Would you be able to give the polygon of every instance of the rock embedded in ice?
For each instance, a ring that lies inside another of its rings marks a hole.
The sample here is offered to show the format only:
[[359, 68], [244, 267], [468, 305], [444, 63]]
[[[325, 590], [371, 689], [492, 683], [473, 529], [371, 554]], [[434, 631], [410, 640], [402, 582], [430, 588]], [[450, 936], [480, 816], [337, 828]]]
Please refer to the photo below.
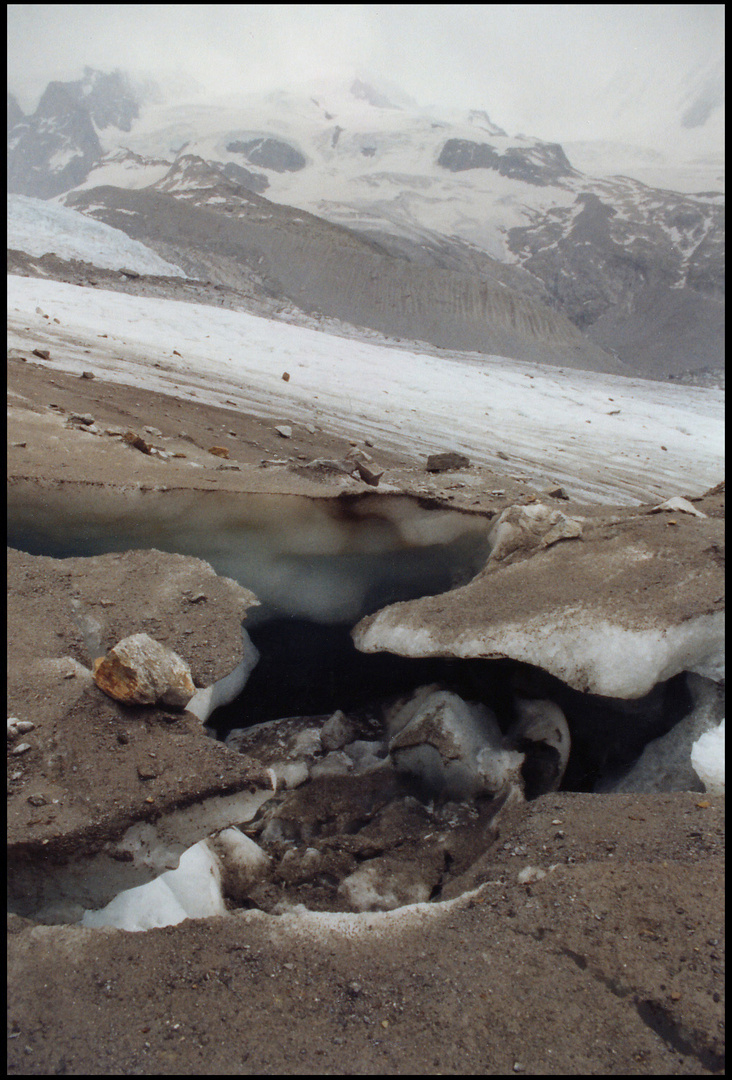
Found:
[[353, 467], [350, 462], [323, 458], [316, 458], [309, 461], [297, 464], [291, 466], [292, 471], [308, 475], [312, 475], [315, 479], [322, 478], [333, 474], [337, 474], [345, 476], [350, 476]]
[[207, 844], [218, 860], [221, 874], [222, 888], [225, 896], [241, 901], [246, 900], [252, 886], [266, 878], [270, 873], [271, 859], [254, 841], [235, 827], [231, 827], [208, 839]]
[[341, 710], [337, 710], [324, 724], [320, 732], [321, 744], [326, 751], [339, 750], [356, 738], [356, 728]]
[[360, 740], [356, 739], [344, 747], [345, 752], [353, 762], [354, 770], [358, 772], [363, 772], [367, 770], [384, 766], [388, 760], [386, 756], [386, 748], [383, 743], [377, 740]]
[[467, 703], [456, 694], [429, 686], [420, 689], [399, 709], [386, 720], [390, 734], [389, 753], [396, 770], [413, 776], [432, 797], [458, 800], [497, 795], [517, 774], [524, 757], [507, 749], [494, 714], [484, 705]]
[[519, 884], [531, 884], [541, 880], [546, 877], [546, 871], [540, 868], [532, 866], [527, 866], [518, 872], [517, 880]]
[[145, 454], [150, 454], [153, 448], [152, 445], [147, 442], [139, 435], [132, 430], [128, 430], [122, 437], [127, 444]]
[[491, 549], [490, 561], [494, 562], [502, 560], [517, 552], [526, 552], [539, 548], [546, 548], [562, 539], [582, 538], [582, 524], [578, 519], [569, 517], [541, 502], [536, 502], [525, 505], [514, 505], [503, 511], [489, 533], [489, 542]]
[[409, 861], [393, 856], [384, 856], [368, 860], [360, 865], [355, 871], [343, 879], [338, 889], [338, 897], [347, 904], [350, 910], [358, 912], [392, 910], [411, 904], [427, 902], [440, 877], [444, 862], [442, 854], [435, 851], [433, 858]]
[[653, 508], [649, 513], [656, 513], [664, 511], [685, 513], [702, 518], [707, 518], [706, 514], [699, 510], [688, 500], [682, 497], [673, 497], [658, 505]]
[[7, 717], [7, 737], [8, 741], [14, 740], [19, 734], [28, 732], [34, 730], [36, 725], [31, 721], [22, 720], [15, 717]]
[[93, 677], [98, 687], [111, 697], [128, 704], [151, 704], [160, 703], [171, 707], [184, 708], [196, 692], [189, 667], [181, 657], [146, 634], [134, 634], [118, 642], [104, 657], [94, 660]]
[[361, 480], [371, 486], [378, 486], [380, 480], [384, 474], [384, 469], [374, 469], [360, 461], [356, 461], [355, 468]]
[[574, 518], [568, 517], [559, 512], [558, 518], [547, 532], [543, 536], [541, 542], [541, 547], [546, 548], [561, 540], [582, 538], [582, 526], [581, 522]]
[[232, 729], [224, 742], [228, 748], [251, 757], [272, 770], [276, 778], [277, 788], [296, 788], [309, 779], [311, 763], [322, 756], [321, 728], [317, 725], [328, 717], [305, 716], [301, 717], [288, 717], [253, 725], [245, 729]]
[[344, 775], [353, 770], [353, 762], [349, 755], [342, 751], [331, 751], [323, 758], [312, 765], [310, 770], [310, 774], [313, 779], [323, 776], [334, 775]]
[[444, 452], [427, 456], [426, 471], [434, 473], [456, 470], [470, 467], [470, 460], [466, 455], [456, 452]]
[[569, 500], [569, 496], [564, 489], [564, 488], [559, 485], [551, 485], [543, 489], [542, 494], [549, 497], [565, 500]]
[[559, 788], [568, 762], [571, 744], [569, 728], [563, 712], [555, 703], [547, 700], [537, 700], [517, 699], [515, 710], [518, 718], [507, 733], [506, 740], [527, 756], [521, 770], [526, 798], [531, 799]]

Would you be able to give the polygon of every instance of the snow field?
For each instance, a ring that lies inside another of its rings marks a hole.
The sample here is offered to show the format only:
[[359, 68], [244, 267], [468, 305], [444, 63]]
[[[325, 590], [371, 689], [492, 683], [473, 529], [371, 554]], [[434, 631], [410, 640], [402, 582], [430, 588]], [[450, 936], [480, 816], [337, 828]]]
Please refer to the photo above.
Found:
[[[722, 479], [724, 456], [723, 392], [521, 363], [500, 357], [444, 352], [437, 354], [333, 335], [248, 314], [170, 300], [145, 298], [12, 275], [8, 277], [9, 347], [50, 347], [51, 365], [70, 371], [93, 370], [101, 378], [221, 405], [232, 399], [242, 411], [326, 427], [348, 436], [372, 436], [375, 445], [426, 454], [452, 448], [503, 471], [563, 483], [575, 498], [626, 505], [704, 490]], [[37, 307], [60, 324], [57, 328], [35, 311]], [[508, 463], [497, 458], [498, 450], [508, 455]], [[284, 370], [292, 374], [288, 383], [281, 380]]]

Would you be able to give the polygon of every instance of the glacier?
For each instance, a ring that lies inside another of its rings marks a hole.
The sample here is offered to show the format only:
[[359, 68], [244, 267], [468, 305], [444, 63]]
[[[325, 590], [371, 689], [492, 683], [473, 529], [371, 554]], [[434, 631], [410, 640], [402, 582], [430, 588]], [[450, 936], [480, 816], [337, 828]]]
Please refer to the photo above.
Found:
[[129, 237], [121, 231], [66, 207], [39, 199], [15, 194], [7, 196], [7, 247], [36, 256], [53, 253], [60, 258], [87, 262], [101, 268], [116, 270], [129, 269], [141, 274], [181, 277], [185, 276], [181, 269], [163, 259], [143, 244]]

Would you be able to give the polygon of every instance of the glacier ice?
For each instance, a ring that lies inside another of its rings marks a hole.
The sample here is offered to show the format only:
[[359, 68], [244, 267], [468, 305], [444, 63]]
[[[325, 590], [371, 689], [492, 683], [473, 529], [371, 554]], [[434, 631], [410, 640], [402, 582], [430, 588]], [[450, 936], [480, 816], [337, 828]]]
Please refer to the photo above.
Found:
[[102, 268], [117, 270], [127, 268], [143, 274], [183, 277], [183, 270], [167, 262], [142, 243], [132, 239], [122, 231], [72, 209], [39, 199], [10, 193], [7, 197], [7, 247], [36, 256], [52, 253], [63, 259], [81, 260]]
[[525, 755], [511, 750], [506, 746], [495, 715], [486, 706], [465, 702], [457, 695], [432, 685], [420, 688], [412, 697], [392, 714], [388, 721], [390, 757], [397, 771], [414, 776], [432, 796], [458, 800], [471, 799], [481, 795], [495, 796], [514, 780], [518, 785], [518, 774]]
[[676, 626], [639, 629], [622, 627], [578, 606], [502, 625], [484, 633], [458, 633], [447, 642], [428, 626], [398, 620], [400, 609], [396, 606], [382, 611], [352, 634], [358, 649], [364, 652], [387, 650], [406, 657], [442, 656], [495, 658], [508, 657], [540, 667], [574, 688], [608, 697], [631, 699], [644, 696], [657, 684], [682, 671], [692, 671], [711, 679], [722, 679], [725, 669], [724, 636], [724, 613], [702, 614]]
[[210, 686], [198, 690], [185, 707], [205, 723], [214, 710], [233, 701], [242, 690], [259, 659], [259, 652], [253, 644], [246, 630], [242, 628], [243, 650], [243, 657], [239, 664], [227, 675]]
[[691, 764], [709, 794], [725, 794], [725, 720], [717, 728], [704, 734], [694, 743], [691, 753]]
[[218, 861], [205, 841], [200, 841], [182, 854], [177, 868], [164, 873], [153, 881], [120, 893], [103, 909], [86, 911], [80, 921], [83, 926], [93, 928], [108, 926], [131, 931], [139, 931], [176, 924], [187, 918], [200, 918], [226, 914], [221, 888], [221, 873]]

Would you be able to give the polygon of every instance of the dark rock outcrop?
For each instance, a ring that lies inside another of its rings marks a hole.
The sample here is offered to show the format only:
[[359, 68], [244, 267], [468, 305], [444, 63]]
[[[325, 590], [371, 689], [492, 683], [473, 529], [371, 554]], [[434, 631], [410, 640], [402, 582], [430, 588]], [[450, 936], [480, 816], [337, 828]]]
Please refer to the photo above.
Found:
[[559, 144], [535, 142], [525, 147], [510, 146], [502, 153], [490, 144], [455, 138], [446, 140], [436, 163], [451, 172], [457, 172], [480, 168], [492, 169], [504, 176], [540, 186], [544, 186], [555, 182], [560, 178], [576, 174]]
[[117, 70], [109, 75], [86, 66], [82, 80], [67, 84], [69, 91], [79, 105], [84, 105], [96, 127], [102, 130], [111, 126], [126, 132], [131, 131], [132, 121], [139, 116], [139, 103], [127, 76]]
[[139, 110], [127, 78], [118, 72], [107, 75], [87, 67], [83, 78], [75, 82], [50, 82], [34, 114], [29, 117], [18, 116], [19, 106], [9, 95], [8, 104], [8, 192], [43, 198], [51, 198], [80, 184], [104, 154], [96, 131], [112, 125], [128, 132]]
[[256, 193], [261, 194], [269, 187], [269, 181], [265, 174], [251, 171], [233, 162], [228, 162], [223, 165], [222, 173], [230, 180], [240, 185], [245, 189]]
[[556, 306], [585, 334], [642, 374], [665, 377], [698, 366], [724, 367], [724, 209], [681, 193], [657, 192], [625, 177], [606, 182], [605, 198], [590, 192], [579, 194], [573, 207], [557, 208], [528, 227], [510, 229], [509, 246], [518, 257], [522, 267], [544, 283]]
[[25, 116], [14, 95], [8, 92], [7, 99], [7, 126], [9, 132], [17, 124], [24, 120]]
[[278, 139], [267, 137], [251, 139], [247, 141], [235, 140], [227, 144], [226, 149], [231, 153], [241, 153], [252, 164], [278, 172], [298, 171], [306, 166], [306, 160], [302, 153], [290, 144]]

